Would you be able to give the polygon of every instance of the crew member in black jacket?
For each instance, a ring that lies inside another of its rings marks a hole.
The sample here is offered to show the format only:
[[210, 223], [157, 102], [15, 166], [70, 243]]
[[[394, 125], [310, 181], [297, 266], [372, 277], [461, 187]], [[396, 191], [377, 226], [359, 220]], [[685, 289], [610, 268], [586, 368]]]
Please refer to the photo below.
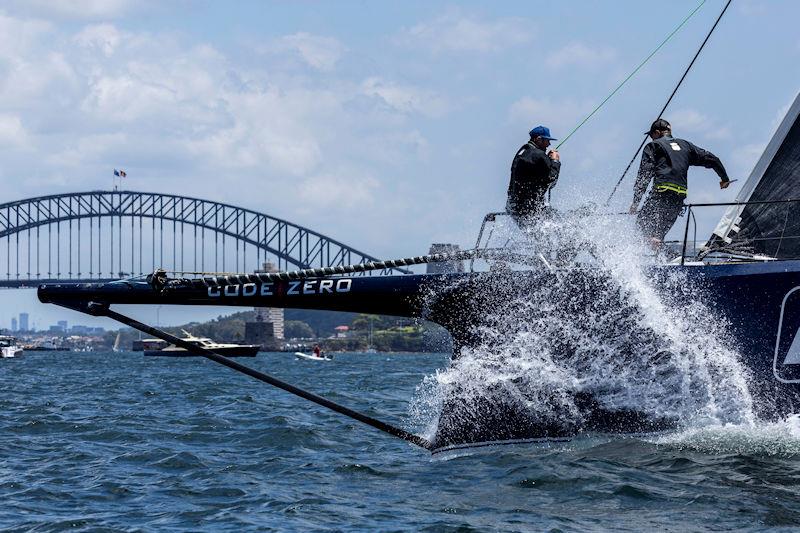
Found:
[[641, 163], [635, 184], [633, 202], [630, 208], [630, 213], [635, 214], [640, 201], [652, 180], [653, 186], [637, 217], [637, 223], [654, 248], [658, 248], [669, 230], [682, 212], [687, 192], [687, 174], [689, 166], [700, 166], [713, 169], [720, 178], [720, 189], [727, 188], [730, 182], [726, 170], [717, 156], [682, 139], [672, 137], [671, 126], [665, 119], [658, 119], [652, 124], [648, 134], [653, 140], [644, 147]]
[[557, 151], [546, 151], [553, 139], [550, 135], [549, 127], [537, 126], [530, 131], [530, 140], [518, 150], [512, 162], [510, 183], [508, 189], [508, 197], [506, 209], [521, 228], [530, 224], [536, 215], [540, 214], [545, 204], [545, 198], [549, 189], [553, 187], [558, 179], [560, 168], [560, 157]]

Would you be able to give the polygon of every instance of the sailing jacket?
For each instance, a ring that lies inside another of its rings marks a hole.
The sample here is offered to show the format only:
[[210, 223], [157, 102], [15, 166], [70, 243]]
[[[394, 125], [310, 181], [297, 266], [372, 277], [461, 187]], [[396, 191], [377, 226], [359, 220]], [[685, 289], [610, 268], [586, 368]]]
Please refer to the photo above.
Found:
[[508, 190], [507, 211], [513, 214], [523, 216], [531, 214], [543, 206], [546, 192], [555, 184], [558, 178], [560, 169], [560, 162], [550, 159], [546, 152], [536, 146], [530, 141], [521, 147], [514, 157], [511, 168], [511, 176]]
[[638, 205], [650, 182], [653, 181], [653, 191], [658, 192], [670, 191], [685, 196], [687, 192], [687, 175], [689, 166], [700, 166], [713, 169], [722, 181], [729, 181], [727, 173], [719, 158], [712, 153], [696, 146], [685, 140], [665, 135], [647, 144], [643, 151], [641, 162], [634, 189], [633, 205]]

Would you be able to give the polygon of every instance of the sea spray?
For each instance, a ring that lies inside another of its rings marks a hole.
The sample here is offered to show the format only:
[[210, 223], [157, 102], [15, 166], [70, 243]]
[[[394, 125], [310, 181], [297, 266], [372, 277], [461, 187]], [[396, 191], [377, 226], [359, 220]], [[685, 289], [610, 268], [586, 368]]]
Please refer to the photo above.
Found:
[[[451, 365], [424, 380], [411, 407], [413, 421], [424, 425], [432, 436], [437, 430], [436, 422], [445, 414], [449, 424], [457, 423], [466, 428], [482, 424], [495, 424], [503, 412], [526, 413], [527, 423], [546, 427], [545, 434], [565, 434], [592, 428], [591, 418], [596, 411], [636, 413], [651, 421], [668, 421], [683, 427], [728, 424], [752, 425], [755, 421], [747, 373], [725, 331], [725, 322], [704, 301], [703, 287], [675, 266], [653, 268], [666, 257], [654, 255], [643, 243], [630, 220], [581, 214], [554, 217], [541, 222], [524, 234], [504, 238], [519, 252], [526, 252], [541, 262], [530, 271], [520, 272], [498, 264], [480, 282], [460, 280], [452, 283], [471, 284], [472, 300], [480, 303], [480, 317], [465, 315], [464, 320], [470, 320], [470, 341], [461, 347]], [[431, 306], [455, 287], [432, 288]], [[636, 422], [627, 415], [628, 431], [637, 431]], [[642, 423], [641, 430], [656, 428]]]
[[763, 421], [756, 424], [711, 424], [704, 426], [685, 427], [683, 430], [653, 437], [647, 440], [657, 445], [679, 449], [714, 454], [733, 454], [743, 456], [781, 456], [785, 457], [800, 456], [800, 415], [790, 415], [784, 419], [770, 422]]

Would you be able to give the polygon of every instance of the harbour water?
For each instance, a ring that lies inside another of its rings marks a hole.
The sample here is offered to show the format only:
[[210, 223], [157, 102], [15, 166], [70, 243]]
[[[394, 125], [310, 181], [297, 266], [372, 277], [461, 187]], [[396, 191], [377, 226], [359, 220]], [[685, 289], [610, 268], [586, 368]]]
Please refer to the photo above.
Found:
[[[0, 527], [3, 531], [89, 531], [148, 530], [171, 531], [307, 531], [340, 530], [407, 531], [660, 530], [793, 529], [800, 526], [800, 424], [795, 418], [774, 424], [712, 425], [645, 437], [586, 436], [566, 444], [509, 446], [438, 457], [199, 358], [175, 359], [145, 358], [139, 353], [72, 353], [46, 352], [3, 361], [0, 371]], [[444, 354], [338, 354], [330, 364], [295, 360], [290, 354], [262, 354], [246, 363], [368, 414], [411, 428], [415, 421], [409, 410], [422, 380], [447, 364]]]

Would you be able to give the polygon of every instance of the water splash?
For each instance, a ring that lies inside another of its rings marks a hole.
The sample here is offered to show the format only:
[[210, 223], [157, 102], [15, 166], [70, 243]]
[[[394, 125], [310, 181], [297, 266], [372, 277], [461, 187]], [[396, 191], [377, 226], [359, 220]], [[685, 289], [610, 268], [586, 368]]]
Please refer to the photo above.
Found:
[[[652, 269], [656, 262], [664, 262], [665, 257], [654, 258], [629, 220], [609, 217], [574, 215], [554, 217], [538, 224], [524, 237], [509, 237], [519, 250], [535, 246], [534, 258], [543, 250], [537, 274], [522, 276], [504, 269], [497, 269], [478, 297], [484, 300], [485, 315], [473, 327], [474, 338], [481, 339], [464, 348], [450, 367], [424, 379], [411, 406], [412, 419], [431, 434], [435, 433], [437, 416], [447, 399], [456, 396], [465, 406], [499, 402], [520, 407], [537, 419], [552, 420], [579, 428], [586, 418], [585, 405], [577, 399], [591, 397], [593, 405], [612, 411], [633, 410], [655, 419], [671, 419], [683, 427], [736, 424], [748, 427], [756, 423], [751, 395], [748, 390], [748, 374], [726, 334], [725, 322], [704, 302], [703, 288], [677, 268]], [[588, 266], [578, 259], [592, 258]], [[511, 295], [502, 289], [513, 286]], [[480, 421], [464, 420], [465, 425]], [[560, 265], [549, 273], [552, 264]]]
[[761, 422], [757, 424], [714, 424], [703, 427], [690, 427], [683, 430], [649, 439], [653, 444], [717, 455], [766, 456], [792, 457], [800, 455], [800, 415], [792, 415], [783, 420], [772, 422]]

